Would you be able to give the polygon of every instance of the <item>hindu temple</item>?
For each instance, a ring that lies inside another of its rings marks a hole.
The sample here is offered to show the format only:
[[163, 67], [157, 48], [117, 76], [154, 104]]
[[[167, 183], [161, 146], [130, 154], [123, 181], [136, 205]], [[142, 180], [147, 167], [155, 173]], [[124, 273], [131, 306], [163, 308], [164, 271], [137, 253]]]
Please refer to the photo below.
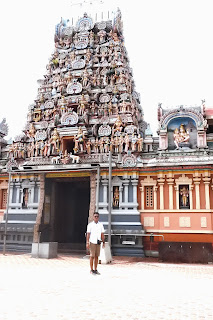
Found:
[[[174, 256], [181, 247], [183, 257], [190, 249], [196, 248], [205, 261], [212, 259], [213, 227], [213, 173], [212, 169], [213, 157], [213, 108], [205, 106], [204, 100], [197, 106], [179, 106], [168, 109], [159, 104], [156, 113], [159, 123], [158, 136], [154, 136], [150, 127], [143, 118], [143, 110], [140, 103], [140, 96], [136, 91], [131, 67], [124, 41], [121, 13], [118, 9], [114, 20], [95, 22], [85, 13], [78, 21], [76, 25], [70, 25], [67, 20], [62, 19], [56, 26], [54, 39], [55, 49], [49, 59], [44, 77], [38, 80], [39, 86], [37, 95], [28, 108], [27, 121], [22, 133], [11, 142], [5, 140], [8, 130], [5, 118], [0, 125], [0, 246], [2, 246], [6, 227], [8, 250], [30, 252], [33, 242], [57, 242], [59, 250], [76, 251], [84, 251], [86, 227], [96, 209], [100, 212], [100, 221], [104, 224], [107, 239], [109, 227], [111, 231], [111, 250], [114, 255], [149, 256]], [[111, 177], [109, 173], [109, 166], [113, 167]], [[111, 221], [109, 226], [109, 211], [111, 215]]]

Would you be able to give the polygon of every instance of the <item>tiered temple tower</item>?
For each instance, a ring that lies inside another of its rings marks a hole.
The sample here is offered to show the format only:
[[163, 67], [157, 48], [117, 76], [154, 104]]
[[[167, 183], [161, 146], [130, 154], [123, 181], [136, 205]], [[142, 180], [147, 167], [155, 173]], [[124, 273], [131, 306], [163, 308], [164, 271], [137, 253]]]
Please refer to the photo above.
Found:
[[130, 152], [135, 153], [141, 152], [143, 147], [143, 133], [141, 129], [146, 127], [144, 122], [138, 94], [134, 90], [134, 83], [124, 42], [122, 31], [121, 15], [119, 10], [114, 21], [104, 21], [94, 24], [91, 18], [86, 15], [77, 22], [76, 27], [67, 25], [67, 21], [63, 20], [56, 26], [55, 37], [55, 50], [49, 60], [47, 67], [47, 73], [42, 80], [38, 81], [40, 85], [37, 97], [34, 102], [29, 108], [27, 119], [27, 124], [24, 130], [24, 135], [17, 137], [10, 149], [10, 156], [18, 160], [25, 159], [31, 159], [29, 165], [54, 162], [66, 164], [76, 161], [80, 163], [99, 161], [98, 154], [107, 155], [110, 149], [114, 154], [122, 154]]

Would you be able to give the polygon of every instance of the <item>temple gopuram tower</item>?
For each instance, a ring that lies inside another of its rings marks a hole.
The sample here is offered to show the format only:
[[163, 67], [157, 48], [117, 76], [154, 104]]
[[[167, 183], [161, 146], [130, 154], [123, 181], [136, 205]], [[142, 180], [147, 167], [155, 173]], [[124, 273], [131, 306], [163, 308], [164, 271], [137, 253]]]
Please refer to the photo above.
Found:
[[[8, 221], [8, 237], [11, 237], [11, 247], [18, 244], [27, 250], [33, 242], [37, 242], [40, 234], [42, 241], [59, 243], [59, 248], [84, 249], [86, 226], [91, 219], [95, 208], [98, 209], [107, 234], [109, 205], [112, 205], [112, 249], [114, 254], [143, 255], [142, 235], [143, 230], [138, 209], [138, 175], [136, 167], [141, 165], [141, 154], [143, 150], [144, 133], [147, 126], [143, 119], [143, 113], [140, 103], [140, 98], [136, 91], [123, 36], [121, 13], [119, 9], [113, 20], [94, 22], [86, 13], [78, 21], [76, 25], [69, 25], [67, 20], [61, 19], [55, 30], [55, 49], [49, 60], [44, 78], [38, 81], [39, 85], [37, 97], [29, 107], [26, 125], [21, 135], [15, 138], [8, 151], [9, 161], [14, 160], [18, 168], [12, 175]], [[110, 150], [112, 154], [112, 182], [111, 193], [112, 203], [108, 204], [109, 190], [109, 154]], [[97, 167], [100, 167], [100, 176], [97, 175]], [[2, 222], [0, 230], [5, 228]]]

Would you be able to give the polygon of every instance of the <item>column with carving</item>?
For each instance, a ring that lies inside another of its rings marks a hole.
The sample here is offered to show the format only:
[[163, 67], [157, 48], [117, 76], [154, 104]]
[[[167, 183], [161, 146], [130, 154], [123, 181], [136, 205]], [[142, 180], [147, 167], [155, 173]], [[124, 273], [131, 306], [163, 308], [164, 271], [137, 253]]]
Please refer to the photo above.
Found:
[[96, 202], [96, 171], [92, 171], [90, 175], [90, 200], [89, 217], [88, 222], [91, 222], [93, 219], [93, 213], [95, 212]]
[[34, 235], [33, 240], [34, 242], [38, 242], [38, 234], [39, 226], [41, 222], [42, 215], [44, 202], [45, 194], [45, 174], [41, 174], [40, 179], [40, 198], [38, 207], [38, 211], [36, 221], [36, 223], [34, 227]]

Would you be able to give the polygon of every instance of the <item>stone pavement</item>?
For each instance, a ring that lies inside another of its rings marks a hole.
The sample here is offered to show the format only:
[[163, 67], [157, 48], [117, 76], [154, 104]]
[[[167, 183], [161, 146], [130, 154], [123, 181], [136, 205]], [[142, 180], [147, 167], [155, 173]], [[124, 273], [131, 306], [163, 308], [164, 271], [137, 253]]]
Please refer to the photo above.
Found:
[[46, 320], [76, 320], [80, 319], [84, 320], [168, 319], [213, 319], [213, 265], [168, 264], [159, 262], [154, 259], [142, 259], [122, 257], [113, 257], [113, 263], [105, 265], [99, 264], [100, 277], [89, 274], [89, 260], [85, 257], [60, 255], [56, 260], [36, 259], [27, 254], [19, 255], [9, 255], [3, 256], [0, 252], [0, 320], [29, 320], [33, 319]]

